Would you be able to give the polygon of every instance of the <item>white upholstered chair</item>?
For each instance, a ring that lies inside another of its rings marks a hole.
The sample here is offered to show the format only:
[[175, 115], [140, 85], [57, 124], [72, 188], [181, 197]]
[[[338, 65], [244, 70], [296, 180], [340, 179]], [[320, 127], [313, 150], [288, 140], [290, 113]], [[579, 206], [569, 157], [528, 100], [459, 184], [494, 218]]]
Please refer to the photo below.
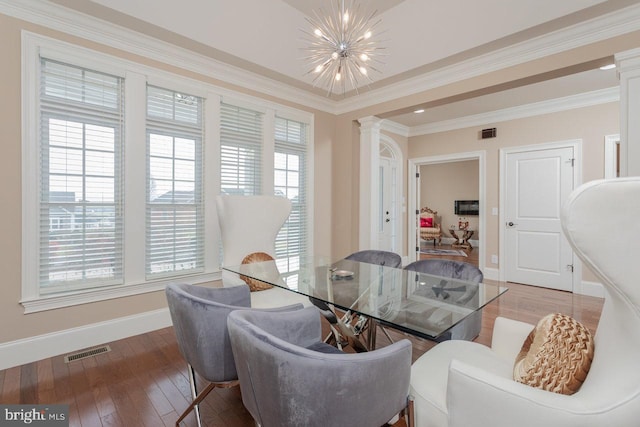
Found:
[[[261, 195], [254, 196], [219, 195], [216, 200], [218, 218], [221, 234], [223, 250], [223, 265], [239, 265], [247, 255], [257, 252], [263, 252], [275, 258], [275, 240], [279, 231], [291, 212], [291, 202], [285, 197]], [[299, 303], [309, 307], [311, 304], [308, 298], [290, 291], [276, 287], [269, 289], [255, 292], [251, 292], [251, 308], [269, 308]], [[247, 285], [237, 274], [222, 270], [222, 277], [223, 286]]]
[[[416, 426], [569, 427], [597, 427], [607, 425], [622, 427], [640, 425], [640, 285], [640, 220], [640, 177], [590, 182], [575, 190], [563, 208], [561, 217], [564, 232], [571, 245], [584, 264], [596, 274], [606, 290], [605, 302], [595, 337], [595, 351], [590, 370], [580, 389], [573, 395], [558, 394], [515, 382], [512, 378], [514, 360], [533, 325], [502, 318], [496, 318], [491, 348], [467, 341], [448, 341], [437, 345], [418, 359], [412, 366], [411, 393], [415, 400]], [[624, 224], [625, 232], [612, 239], [611, 228], [602, 226], [602, 217], [610, 224]]]

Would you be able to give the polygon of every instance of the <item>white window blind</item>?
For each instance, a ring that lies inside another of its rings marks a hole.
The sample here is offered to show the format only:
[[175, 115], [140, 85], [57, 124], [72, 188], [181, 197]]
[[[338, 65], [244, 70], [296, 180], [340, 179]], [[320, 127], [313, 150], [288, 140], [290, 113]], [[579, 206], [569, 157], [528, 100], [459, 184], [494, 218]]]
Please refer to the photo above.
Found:
[[172, 276], [204, 271], [204, 214], [202, 178], [203, 100], [198, 97], [162, 88], [147, 85], [147, 178], [146, 239], [146, 277]]
[[220, 167], [221, 179], [221, 190], [222, 194], [256, 195], [261, 194], [261, 173], [263, 134], [263, 113], [244, 108], [222, 103], [221, 108], [221, 163]]
[[40, 58], [40, 181], [39, 204], [40, 208], [39, 293], [43, 295], [122, 283], [122, 179], [123, 83], [122, 78], [46, 59]]
[[276, 195], [282, 195], [292, 201], [292, 212], [280, 231], [276, 239], [276, 258], [288, 258], [293, 262], [303, 256], [307, 255], [308, 238], [307, 181], [307, 124], [295, 121], [276, 117], [275, 122], [274, 182], [274, 190]]

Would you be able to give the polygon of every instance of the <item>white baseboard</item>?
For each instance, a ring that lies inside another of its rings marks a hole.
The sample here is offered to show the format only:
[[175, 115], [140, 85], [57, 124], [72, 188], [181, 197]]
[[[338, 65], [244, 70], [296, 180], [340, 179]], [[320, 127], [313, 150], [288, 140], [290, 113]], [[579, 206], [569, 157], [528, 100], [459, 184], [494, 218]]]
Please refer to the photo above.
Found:
[[168, 308], [156, 310], [79, 327], [42, 335], [0, 344], [0, 370], [2, 370], [47, 358], [107, 343], [113, 341], [171, 326], [172, 324]]
[[[573, 288], [573, 293], [583, 295], [604, 298], [605, 294], [604, 288], [602, 284], [595, 282], [583, 281]], [[498, 281], [500, 276], [498, 268], [493, 268], [485, 267], [483, 271], [484, 278], [486, 279]]]
[[493, 280], [498, 281], [499, 279], [499, 269], [495, 268], [484, 267], [483, 271], [483, 275], [485, 279]]
[[583, 281], [574, 288], [573, 293], [590, 296], [604, 298], [605, 296], [605, 291], [603, 285], [600, 283], [588, 281]]

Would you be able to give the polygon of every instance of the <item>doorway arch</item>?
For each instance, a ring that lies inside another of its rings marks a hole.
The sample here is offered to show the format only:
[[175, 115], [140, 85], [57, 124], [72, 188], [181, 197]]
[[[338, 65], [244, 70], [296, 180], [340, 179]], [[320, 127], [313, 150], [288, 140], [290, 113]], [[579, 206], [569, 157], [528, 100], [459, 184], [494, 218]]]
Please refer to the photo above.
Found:
[[394, 184], [396, 201], [395, 210], [397, 220], [394, 247], [396, 251], [402, 255], [404, 220], [403, 216], [404, 174], [403, 168], [404, 156], [399, 144], [390, 136], [381, 134], [380, 129], [382, 120], [376, 117], [370, 116], [357, 120], [360, 124], [360, 148], [359, 201], [359, 233], [358, 246], [359, 250], [374, 249], [379, 249], [379, 222], [381, 217], [380, 176], [380, 165], [381, 153], [388, 158], [393, 158], [397, 165], [397, 169], [394, 175]]

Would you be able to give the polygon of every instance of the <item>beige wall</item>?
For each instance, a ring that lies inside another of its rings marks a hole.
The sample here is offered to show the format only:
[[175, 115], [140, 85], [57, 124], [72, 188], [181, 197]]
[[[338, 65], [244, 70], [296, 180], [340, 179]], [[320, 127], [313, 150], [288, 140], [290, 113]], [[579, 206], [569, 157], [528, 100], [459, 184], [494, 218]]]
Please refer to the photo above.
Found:
[[[640, 47], [640, 30], [553, 55], [448, 84], [346, 113], [338, 117], [335, 136], [333, 158], [333, 207], [332, 250], [334, 254], [346, 254], [356, 249], [358, 244], [358, 205], [357, 190], [359, 169], [358, 144], [357, 119], [370, 116], [388, 117], [400, 111], [405, 112], [412, 111], [416, 105], [442, 105], [455, 100], [465, 99], [514, 87], [520, 84], [561, 75], [567, 70], [584, 69], [584, 64], [592, 64], [627, 50]], [[505, 143], [506, 129], [498, 129], [498, 138], [480, 143], [477, 139], [477, 132], [481, 127], [419, 137], [412, 137], [409, 141], [409, 157], [422, 157], [437, 152], [455, 153], [465, 151], [474, 151], [489, 147], [496, 158], [487, 160], [488, 174], [497, 173], [498, 163], [495, 146]], [[528, 135], [514, 135], [515, 140], [542, 141], [556, 141], [556, 135], [550, 135], [549, 129], [538, 128], [534, 125], [527, 125], [518, 130]], [[484, 206], [498, 206], [497, 196], [498, 192], [497, 181], [487, 183], [490, 194]], [[569, 114], [559, 113], [549, 120], [554, 129], [562, 125], [573, 127], [581, 126], [583, 122], [579, 117], [576, 122], [560, 124], [556, 122]], [[445, 143], [438, 139], [450, 134], [471, 142], [463, 148], [459, 142]], [[607, 127], [616, 129], [612, 133], [618, 133], [618, 119], [608, 116]], [[415, 149], [413, 141], [435, 141], [435, 147], [429, 147], [426, 143]], [[593, 170], [589, 163], [601, 161], [587, 156], [585, 163], [586, 170]], [[486, 256], [497, 252], [497, 244], [487, 248]], [[487, 216], [487, 227], [497, 221], [497, 217]], [[545, 115], [537, 119], [546, 125]], [[594, 123], [586, 123], [585, 130], [592, 127]], [[560, 132], [557, 137], [563, 139], [566, 132]], [[505, 146], [521, 144], [511, 141]], [[496, 125], [487, 123], [483, 127]], [[613, 108], [617, 110], [617, 103]]]
[[[451, 237], [447, 230], [453, 225], [457, 228], [458, 221], [461, 216], [454, 214], [454, 200], [478, 200], [479, 196], [478, 186], [479, 160], [466, 160], [452, 162], [424, 165], [420, 167], [420, 207], [428, 207], [438, 212], [438, 218], [445, 238]], [[475, 230], [472, 240], [477, 240], [483, 231], [478, 228], [479, 223], [478, 216], [464, 216], [469, 222], [469, 228]]]
[[[498, 216], [491, 215], [491, 207], [499, 207], [499, 149], [503, 148], [578, 139], [582, 139], [583, 165], [582, 183], [604, 177], [604, 136], [619, 133], [619, 103], [609, 103], [589, 107], [497, 123], [487, 123], [480, 126], [408, 138], [408, 159], [480, 151], [486, 151], [486, 193], [481, 207], [484, 211], [486, 226], [484, 237], [486, 241], [485, 265], [494, 269], [500, 266], [490, 262], [491, 254], [499, 255], [498, 228]], [[358, 226], [359, 134], [357, 122], [352, 118], [356, 112], [338, 117], [333, 158], [333, 221], [332, 254], [343, 256], [356, 250], [358, 245]], [[487, 127], [497, 127], [497, 138], [479, 140], [479, 130]], [[598, 281], [593, 274], [585, 268], [582, 278], [587, 281]], [[404, 221], [414, 220], [409, 212]], [[402, 140], [400, 136], [389, 134], [396, 140]]]
[[[0, 105], [0, 142], [2, 146], [2, 155], [0, 159], [0, 199], [3, 205], [0, 226], [2, 244], [0, 251], [0, 269], [2, 276], [0, 307], [0, 343], [4, 343], [146, 312], [166, 307], [164, 292], [152, 292], [134, 296], [25, 315], [19, 302], [21, 298], [21, 223], [22, 219], [21, 164], [21, 29], [27, 30], [104, 52], [222, 87], [231, 89], [304, 110], [305, 108], [240, 88], [224, 84], [212, 76], [204, 76], [182, 70], [53, 31], [0, 14], [0, 39], [2, 43], [2, 65], [0, 69], [0, 92], [4, 96]], [[335, 116], [326, 113], [310, 110], [315, 115], [314, 154], [315, 197], [314, 204], [314, 252], [329, 253], [331, 248], [332, 186], [332, 166], [334, 162]]]
[[[4, 94], [0, 107], [0, 141], [3, 155], [0, 159], [0, 199], [3, 203], [0, 231], [4, 242], [0, 251], [0, 268], [3, 273], [2, 294], [0, 301], [0, 343], [140, 313], [166, 306], [163, 293], [158, 292], [33, 314], [25, 315], [19, 302], [21, 294], [21, 162], [20, 31], [24, 29], [156, 67], [205, 82], [302, 109], [306, 108], [225, 83], [213, 76], [203, 76], [50, 30], [0, 14], [0, 38], [2, 46], [2, 65], [0, 69], [0, 93]], [[421, 103], [442, 103], [456, 96], [475, 93], [512, 82], [605, 57], [640, 46], [640, 31], [548, 57], [447, 85], [338, 116], [315, 111], [314, 154], [315, 197], [314, 204], [314, 250], [319, 253], [331, 253], [333, 257], [343, 256], [357, 249], [358, 241], [359, 135], [357, 118], [379, 115]], [[584, 182], [602, 176], [603, 135], [619, 132], [617, 103], [579, 110], [498, 124], [498, 138], [487, 141], [477, 141], [477, 128], [410, 138], [407, 144], [407, 158], [468, 151], [487, 150], [487, 195], [484, 205], [485, 209], [498, 205], [498, 147], [511, 146], [578, 138], [584, 139]], [[487, 256], [497, 252], [497, 218], [487, 214]]]
[[[499, 176], [500, 148], [521, 146], [578, 139], [582, 140], [582, 182], [586, 182], [604, 177], [604, 136], [619, 133], [619, 109], [617, 103], [608, 103], [590, 107], [498, 123], [488, 123], [482, 126], [409, 138], [409, 159], [414, 158], [484, 150], [486, 154], [486, 197], [481, 205], [486, 219], [486, 245], [485, 260], [487, 267], [499, 267], [490, 263], [490, 255], [499, 253], [498, 230], [498, 216], [491, 216], [491, 208], [500, 206], [499, 193]], [[481, 140], [477, 136], [480, 128], [489, 127], [497, 127], [497, 138]], [[597, 281], [590, 271], [584, 271], [583, 280]]]

